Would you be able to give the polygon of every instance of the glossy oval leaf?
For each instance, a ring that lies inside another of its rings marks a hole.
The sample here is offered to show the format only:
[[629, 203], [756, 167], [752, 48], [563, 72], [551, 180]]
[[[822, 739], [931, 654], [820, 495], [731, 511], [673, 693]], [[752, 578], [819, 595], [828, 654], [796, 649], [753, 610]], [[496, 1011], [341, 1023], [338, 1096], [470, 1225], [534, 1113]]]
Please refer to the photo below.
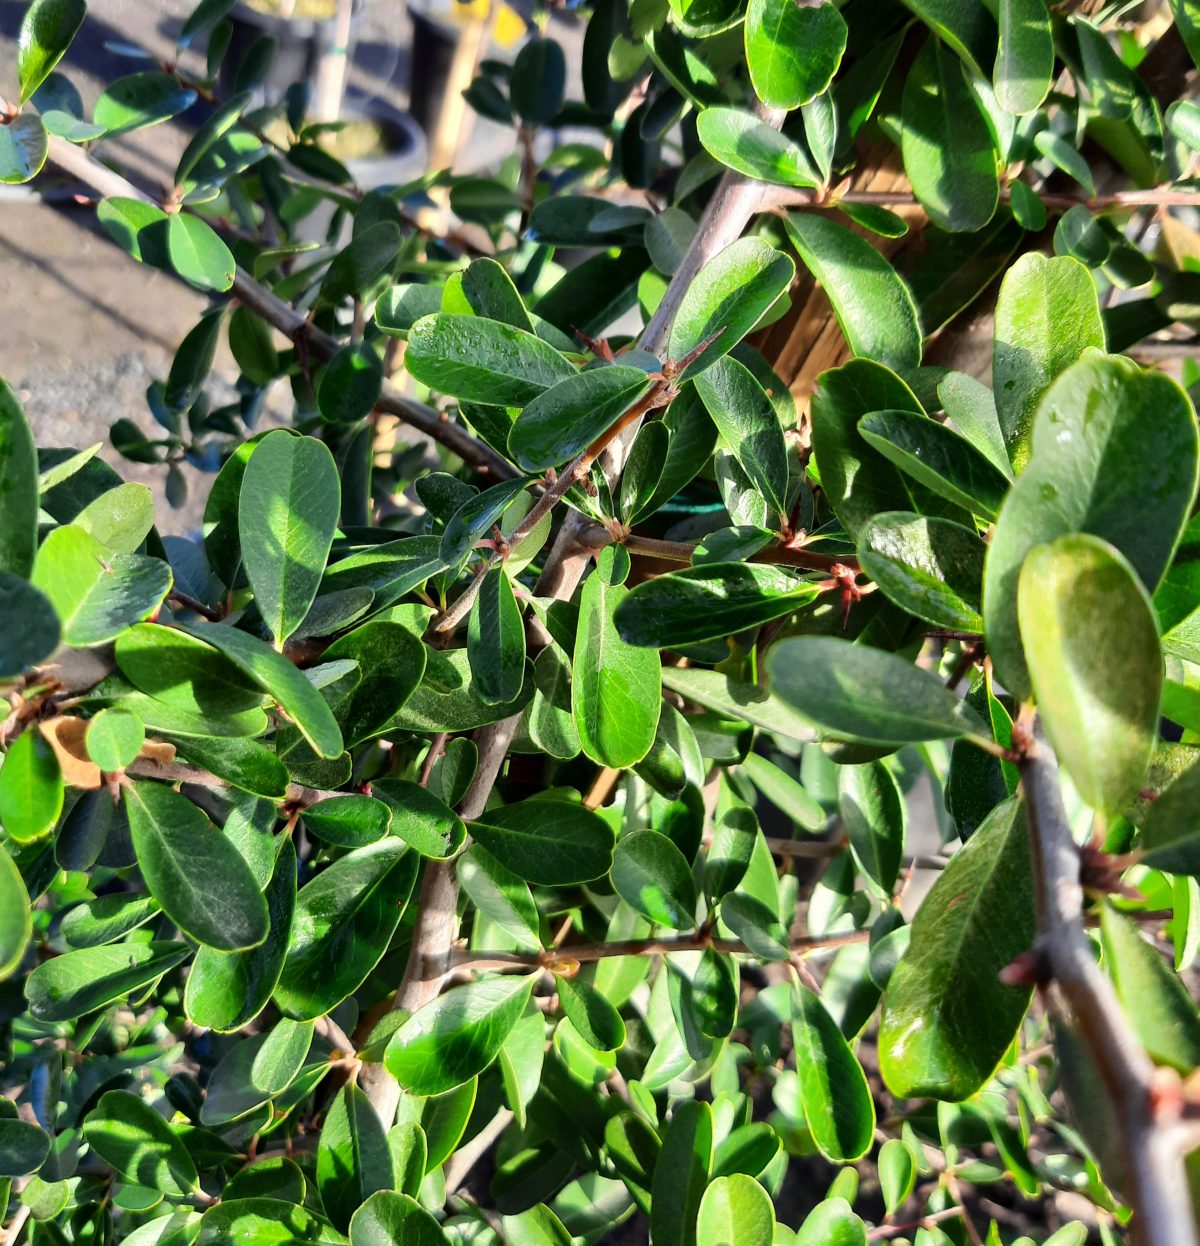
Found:
[[604, 819], [579, 804], [546, 798], [529, 800], [488, 810], [469, 826], [472, 836], [505, 867], [527, 882], [545, 886], [565, 886], [593, 880], [608, 873], [612, 864], [615, 837], [612, 828]]
[[150, 985], [190, 954], [189, 946], [177, 941], [129, 944], [116, 944], [66, 953], [38, 966], [26, 980], [25, 993], [32, 1015], [47, 1022], [71, 1020], [100, 1009]]
[[626, 835], [617, 844], [612, 867], [612, 882], [617, 894], [636, 911], [654, 923], [674, 929], [687, 930], [695, 927], [696, 889], [691, 870], [682, 852], [670, 839], [657, 831], [645, 830]]
[[848, 32], [847, 23], [833, 2], [799, 5], [792, 0], [750, 0], [745, 21], [745, 54], [750, 76], [756, 95], [767, 107], [789, 109], [800, 107], [825, 91], [837, 70], [846, 47]]
[[391, 831], [423, 856], [438, 860], [446, 859], [456, 854], [466, 841], [467, 833], [463, 820], [434, 793], [416, 783], [407, 780], [383, 778], [372, 786], [373, 794], [387, 805], [391, 812]]
[[450, 989], [413, 1014], [389, 1039], [384, 1058], [387, 1069], [407, 1091], [420, 1095], [439, 1095], [470, 1080], [490, 1065], [524, 1011], [532, 986], [532, 978], [521, 976], [489, 978]]
[[223, 292], [231, 289], [236, 273], [236, 263], [228, 247], [208, 224], [197, 217], [178, 212], [168, 216], [167, 243], [170, 260], [175, 271], [189, 283], [201, 289]]
[[820, 179], [803, 149], [795, 142], [746, 110], [725, 106], [705, 108], [696, 119], [697, 135], [706, 152], [723, 165], [754, 179], [780, 185], [802, 187], [816, 186]]
[[24, 13], [17, 41], [17, 69], [20, 88], [19, 104], [25, 104], [56, 66], [71, 44], [86, 16], [86, 0], [35, 0]]
[[987, 732], [977, 715], [937, 678], [898, 655], [833, 637], [810, 636], [786, 639], [773, 647], [768, 662], [773, 690], [782, 700], [838, 737], [892, 746], [932, 739], [947, 739]]
[[[33, 568], [37, 546], [39, 494], [38, 481], [38, 460], [31, 429], [19, 400], [9, 385], [0, 379], [0, 571], [26, 579]], [[0, 670], [10, 664], [0, 657]]]
[[194, 1161], [186, 1146], [167, 1121], [139, 1096], [128, 1091], [108, 1091], [84, 1120], [83, 1134], [92, 1151], [127, 1180], [174, 1197], [185, 1197], [198, 1188], [199, 1180]]
[[6, 849], [0, 846], [0, 982], [12, 976], [22, 962], [32, 934], [32, 920], [29, 896], [20, 872]]
[[800, 257], [830, 301], [851, 352], [876, 361], [900, 372], [914, 368], [921, 362], [922, 334], [913, 294], [885, 257], [859, 234], [815, 213], [791, 212], [785, 219], [788, 236]]
[[245, 469], [238, 503], [238, 520], [243, 561], [259, 611], [279, 646], [300, 626], [315, 599], [326, 565], [340, 513], [340, 479], [330, 449], [313, 437], [297, 437], [285, 430], [277, 430], [258, 442]]
[[884, 1081], [894, 1095], [961, 1101], [987, 1083], [1013, 1039], [1028, 1007], [1032, 988], [1001, 984], [999, 972], [1034, 944], [1034, 907], [1032, 870], [1024, 809], [1015, 797], [997, 807], [940, 874], [913, 921], [910, 946], [890, 975], [880, 1029], [880, 1066]]
[[821, 589], [802, 572], [763, 564], [741, 563], [709, 563], [670, 573], [640, 583], [621, 602], [614, 616], [619, 635], [628, 644], [658, 648], [677, 648], [746, 630], [792, 613], [816, 599]]
[[267, 905], [240, 852], [189, 799], [163, 784], [137, 782], [125, 785], [124, 792], [134, 847], [145, 882], [169, 918], [183, 931], [203, 945], [228, 952], [253, 947], [263, 942], [269, 929]]
[[739, 1173], [715, 1177], [707, 1186], [700, 1204], [696, 1226], [696, 1246], [772, 1246], [776, 1226], [774, 1209], [771, 1198], [764, 1187], [751, 1176]]
[[1126, 559], [1110, 544], [1087, 534], [1070, 534], [1031, 551], [1020, 573], [1018, 610], [1030, 680], [1047, 737], [1083, 799], [1094, 808], [1112, 814], [1124, 809], [1141, 788], [1157, 741], [1162, 668], [1158, 628], [1151, 600]]
[[993, 81], [997, 100], [1006, 111], [1018, 115], [1032, 112], [1039, 107], [1050, 90], [1055, 68], [1055, 49], [1050, 16], [1045, 0], [998, 0], [999, 41], [993, 73]]

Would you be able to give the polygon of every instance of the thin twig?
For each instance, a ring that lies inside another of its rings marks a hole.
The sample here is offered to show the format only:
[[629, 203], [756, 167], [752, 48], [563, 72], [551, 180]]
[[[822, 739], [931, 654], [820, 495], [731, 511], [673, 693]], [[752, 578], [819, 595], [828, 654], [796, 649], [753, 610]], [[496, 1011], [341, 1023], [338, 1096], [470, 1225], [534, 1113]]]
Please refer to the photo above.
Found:
[[[1093, 209], [1174, 206], [1200, 206], [1200, 189], [1182, 189], [1174, 187], [1147, 188], [1094, 196], [1036, 192], [1046, 208], [1067, 210], [1078, 205]], [[832, 193], [823, 190], [786, 187], [770, 187], [765, 206], [772, 208], [807, 207], [812, 208], [835, 208], [841, 203], [885, 206], [919, 206], [919, 199], [910, 191], [899, 190], [879, 191], [848, 190]], [[1011, 198], [1011, 189], [1006, 187], [1001, 189], [1001, 198], [1006, 201]]]
[[[511, 479], [517, 474], [511, 465], [487, 446], [469, 435], [458, 425], [444, 420], [439, 412], [402, 394], [386, 382], [377, 407], [424, 433], [451, 450], [476, 470], [497, 480]], [[305, 317], [239, 267], [236, 271], [231, 293], [240, 302], [294, 342], [303, 343], [309, 353], [320, 359], [329, 359], [341, 346], [336, 338], [311, 324]], [[127, 197], [155, 205], [155, 200], [121, 175], [103, 164], [82, 148], [56, 136], [49, 136], [48, 160], [103, 197]]]
[[[858, 571], [859, 565], [855, 557], [823, 554], [797, 546], [774, 544], [752, 556], [749, 561], [759, 563], [828, 571], [838, 566]], [[698, 545], [690, 543], [652, 538], [630, 533], [621, 541], [630, 552], [676, 562], [691, 563]]]
[[1156, 1069], [1129, 1027], [1112, 984], [1101, 971], [1084, 930], [1084, 895], [1080, 880], [1081, 855], [1066, 818], [1055, 757], [1036, 727], [1034, 737], [1021, 740], [1024, 752], [1018, 764], [1028, 818], [1036, 886], [1038, 929], [1036, 951], [1056, 990], [1046, 992], [1052, 1004], [1072, 1014], [1079, 1037], [1087, 1049], [1117, 1122], [1112, 1136], [1123, 1157], [1122, 1193], [1135, 1212], [1132, 1225], [1136, 1239], [1146, 1246], [1198, 1246], [1183, 1158], [1173, 1124], [1169, 1098], [1156, 1094]]
[[[138, 757], [127, 767], [125, 773], [133, 777], [159, 780], [170, 783], [182, 783], [212, 789], [220, 789], [233, 787], [229, 782], [207, 771], [191, 765], [175, 762], [160, 762], [148, 757]], [[294, 807], [305, 807], [335, 796], [345, 796], [345, 792], [314, 788], [294, 783], [289, 785], [281, 803]]]

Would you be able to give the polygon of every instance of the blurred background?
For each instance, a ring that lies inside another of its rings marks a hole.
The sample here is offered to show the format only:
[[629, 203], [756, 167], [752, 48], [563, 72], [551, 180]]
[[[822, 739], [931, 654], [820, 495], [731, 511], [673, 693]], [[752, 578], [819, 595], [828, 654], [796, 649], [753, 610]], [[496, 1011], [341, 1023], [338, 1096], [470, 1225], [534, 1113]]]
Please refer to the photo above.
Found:
[[[448, 0], [240, 0], [230, 16], [232, 32], [219, 92], [231, 95], [237, 68], [265, 34], [279, 46], [260, 92], [271, 102], [298, 80], [310, 91], [310, 116], [344, 123], [331, 137], [331, 150], [364, 186], [407, 183], [432, 168], [467, 173], [494, 171], [514, 156], [514, 130], [477, 114], [461, 97], [482, 61], [511, 62], [531, 28], [532, 1]], [[7, 311], [0, 329], [0, 375], [20, 393], [40, 446], [86, 446], [108, 440], [110, 425], [123, 417], [152, 429], [145, 394], [150, 383], [165, 376], [176, 348], [208, 302], [204, 295], [168, 273], [134, 263], [97, 228], [94, 208], [48, 166], [32, 188], [0, 186], [0, 287]], [[178, 34], [197, 0], [89, 0], [87, 20], [59, 69], [79, 89], [88, 112], [105, 85], [174, 56]], [[202, 99], [173, 121], [105, 142], [105, 157], [151, 194], [170, 184], [180, 152], [213, 108]], [[183, 464], [186, 498], [177, 487], [167, 506], [165, 469], [107, 454], [124, 476], [150, 484], [158, 497], [159, 529], [166, 534], [195, 532], [211, 478]], [[16, 37], [28, 0], [0, 1], [0, 94], [15, 85]], [[568, 97], [579, 94], [578, 71], [583, 24], [565, 9], [551, 16], [550, 32], [567, 51]], [[213, 380], [237, 375], [228, 355], [218, 358]], [[281, 412], [291, 405], [285, 385], [278, 395]]]

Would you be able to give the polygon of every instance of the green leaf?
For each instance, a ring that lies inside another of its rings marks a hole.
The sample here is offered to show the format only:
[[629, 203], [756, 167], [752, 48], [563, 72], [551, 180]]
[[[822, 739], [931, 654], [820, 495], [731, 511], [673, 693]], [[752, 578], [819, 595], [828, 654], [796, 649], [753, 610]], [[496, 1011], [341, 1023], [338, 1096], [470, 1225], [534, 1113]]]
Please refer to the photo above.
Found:
[[142, 723], [135, 715], [126, 710], [114, 708], [101, 711], [89, 722], [85, 739], [88, 756], [105, 772], [121, 771], [138, 756], [145, 741], [145, 731]]
[[491, 531], [522, 491], [526, 482], [519, 480], [504, 481], [470, 497], [457, 509], [446, 525], [440, 545], [440, 556], [444, 566], [456, 566], [466, 559], [478, 541]]
[[128, 482], [107, 491], [83, 508], [73, 519], [73, 524], [84, 529], [110, 550], [122, 553], [134, 553], [141, 545], [154, 525], [154, 495], [148, 486]]
[[374, 1108], [364, 1092], [352, 1083], [343, 1087], [334, 1098], [321, 1129], [316, 1158], [316, 1182], [324, 1210], [336, 1226], [347, 1230], [354, 1214], [370, 1196], [381, 1190], [390, 1190], [396, 1181], [386, 1133]]
[[876, 411], [862, 418], [858, 430], [867, 444], [909, 476], [955, 505], [988, 519], [994, 519], [1008, 491], [1010, 479], [964, 437], [937, 421], [911, 411]]
[[1000, 984], [999, 972], [1032, 946], [1034, 937], [1033, 886], [1026, 817], [1016, 797], [997, 807], [940, 874], [913, 921], [910, 946], [890, 976], [880, 1028], [880, 1068], [887, 1087], [895, 1096], [964, 1100], [986, 1083], [1012, 1042], [1028, 1007], [1032, 989]]
[[807, 1217], [796, 1234], [794, 1246], [867, 1246], [868, 1236], [863, 1220], [854, 1213], [844, 1197], [830, 1197], [820, 1203]]
[[263, 893], [269, 913], [270, 931], [264, 943], [246, 951], [227, 953], [203, 946], [198, 950], [188, 975], [184, 1000], [185, 1013], [195, 1025], [226, 1032], [236, 1031], [251, 1022], [267, 1004], [279, 980], [288, 946], [296, 898], [296, 853], [290, 839], [279, 846], [271, 876]]
[[789, 458], [781, 426], [773, 404], [758, 380], [745, 365], [727, 356], [714, 362], [695, 380], [696, 390], [719, 432], [745, 474], [764, 499], [772, 516], [779, 516], [781, 525], [786, 517]]
[[794, 777], [759, 754], [750, 753], [741, 764], [740, 771], [748, 777], [760, 793], [787, 817], [799, 823], [806, 831], [818, 831], [823, 830], [828, 820], [825, 810]]
[[187, 957], [191, 951], [185, 943], [154, 942], [113, 944], [64, 954], [39, 965], [26, 980], [25, 993], [32, 1016], [47, 1022], [71, 1020], [103, 1008], [116, 1001], [145, 988]]
[[307, 883], [299, 892], [283, 969], [274, 996], [283, 1012], [304, 1021], [326, 1014], [360, 987], [385, 954], [405, 909], [416, 877], [418, 858], [401, 840], [389, 837], [346, 854]]
[[1034, 427], [1029, 465], [1012, 488], [993, 531], [985, 569], [983, 608], [987, 646], [999, 681], [1012, 694], [1026, 698], [1031, 690], [1021, 644], [1017, 599], [1018, 577], [1029, 551], [1066, 533], [1087, 532], [1111, 543], [1128, 559], [1147, 590], [1153, 592], [1169, 563], [1195, 495], [1200, 454], [1195, 414], [1186, 395], [1164, 374], [1142, 370], [1126, 359], [1092, 356], [1069, 368], [1045, 394]]
[[303, 1206], [279, 1199], [260, 1197], [230, 1199], [211, 1207], [204, 1213], [195, 1246], [244, 1246], [252, 1241], [256, 1246], [307, 1246], [344, 1246], [345, 1238], [334, 1230], [326, 1220]]
[[598, 572], [587, 579], [582, 590], [574, 651], [572, 690], [572, 712], [583, 752], [596, 763], [619, 769], [630, 767], [646, 756], [654, 742], [661, 705], [661, 664], [657, 651], [629, 644], [621, 637], [614, 620], [615, 613], [630, 593], [624, 586], [609, 585]]
[[626, 1038], [626, 1027], [617, 1010], [591, 983], [579, 979], [556, 977], [556, 985], [561, 1009], [585, 1043], [599, 1051], [616, 1051], [624, 1045]]
[[847, 44], [848, 30], [846, 21], [832, 2], [800, 6], [789, 0], [751, 0], [745, 19], [745, 56], [752, 84], [759, 99], [769, 107], [790, 110], [806, 104], [826, 90], [838, 68]]
[[320, 287], [320, 302], [326, 305], [335, 304], [351, 296], [360, 297], [393, 266], [403, 238], [399, 226], [393, 221], [383, 220], [356, 234], [350, 244], [337, 254], [331, 262]]
[[20, 87], [19, 104], [24, 105], [53, 70], [70, 46], [86, 16], [86, 0], [33, 0], [23, 17], [17, 42], [17, 68]]
[[690, 866], [680, 849], [666, 836], [656, 831], [644, 830], [625, 835], [617, 844], [612, 866], [612, 882], [617, 894], [635, 910], [656, 924], [679, 930], [689, 930], [695, 927], [696, 889]]
[[828, 297], [851, 352], [902, 372], [917, 367], [921, 360], [922, 334], [913, 294], [891, 265], [866, 239], [829, 219], [812, 213], [790, 212], [785, 219], [788, 236], [804, 263]]
[[515, 940], [519, 948], [533, 952], [541, 951], [539, 914], [528, 885], [480, 844], [474, 843], [456, 862], [456, 873], [460, 886], [477, 909]]
[[904, 4], [942, 40], [959, 55], [978, 73], [984, 74], [996, 48], [996, 26], [985, 0], [903, 0]]
[[305, 808], [300, 815], [309, 831], [325, 842], [340, 847], [354, 848], [378, 841], [388, 834], [392, 823], [392, 809], [382, 800], [356, 794], [331, 796]]
[[1048, 739], [1084, 801], [1107, 814], [1122, 811], [1140, 791], [1157, 741], [1162, 665], [1157, 622], [1151, 601], [1128, 561], [1108, 543], [1087, 534], [1069, 534], [1031, 550], [1020, 572], [1018, 611], [1031, 683]]
[[841, 1031], [817, 995], [799, 984], [792, 994], [792, 1028], [805, 1120], [819, 1149], [827, 1158], [839, 1163], [853, 1162], [862, 1158], [872, 1146], [875, 1127], [875, 1110], [866, 1076]]
[[43, 121], [38, 114], [30, 112], [18, 116], [0, 127], [0, 184], [19, 185], [30, 181], [42, 170], [48, 155], [48, 137]]
[[328, 447], [313, 437], [296, 437], [286, 430], [277, 430], [257, 443], [244, 471], [238, 513], [242, 557], [258, 609], [279, 646], [301, 625], [316, 596], [338, 524], [341, 494], [338, 471]]
[[1095, 282], [1085, 265], [1068, 256], [1046, 257], [1031, 251], [1018, 259], [1004, 276], [996, 303], [993, 387], [1005, 443], [1015, 468], [1025, 468], [1031, 451], [1034, 417], [1043, 396], [1055, 380], [1090, 347], [1104, 350], [1105, 335]]
[[405, 339], [417, 321], [440, 311], [442, 299], [442, 291], [438, 286], [430, 284], [401, 284], [392, 287], [383, 294], [376, 303], [375, 320], [380, 330], [388, 335]]
[[519, 414], [509, 434], [508, 450], [524, 471], [537, 472], [564, 464], [584, 451], [604, 433], [648, 391], [651, 383], [644, 370], [622, 364], [589, 369], [561, 380], [532, 399]]
[[[35, 1124], [15, 1117], [0, 1116], [0, 1180], [5, 1181], [5, 1202], [8, 1197], [8, 1179], [36, 1172], [45, 1162], [51, 1147], [51, 1137]], [[2, 1101], [5, 1107], [12, 1107], [7, 1099]]]
[[882, 1145], [877, 1160], [877, 1165], [881, 1190], [888, 1215], [893, 1215], [912, 1193], [917, 1180], [917, 1166], [908, 1144], [899, 1138], [891, 1138]]
[[181, 48], [190, 46], [197, 36], [215, 27], [233, 8], [237, 0], [200, 0], [184, 22], [178, 38], [178, 44]]
[[873, 517], [858, 531], [857, 552], [861, 568], [886, 596], [911, 614], [942, 628], [982, 634], [981, 596], [986, 546], [977, 533], [952, 521], [889, 510]]
[[426, 668], [426, 650], [416, 635], [401, 622], [378, 618], [354, 629], [324, 651], [325, 661], [353, 660], [358, 665], [360, 680], [350, 693], [337, 702], [335, 708], [346, 746], [351, 747], [381, 732], [397, 711], [403, 707], [420, 683]]
[[173, 117], [190, 107], [197, 97], [195, 90], [184, 86], [173, 76], [162, 72], [148, 71], [123, 77], [110, 85], [96, 101], [93, 116], [94, 123], [104, 128], [106, 138], [113, 138], [136, 129], [157, 124]]
[[64, 784], [57, 757], [39, 730], [33, 726], [21, 734], [10, 744], [0, 767], [0, 824], [9, 838], [17, 844], [27, 843], [40, 837], [53, 828], [63, 810]]
[[739, 719], [791, 739], [806, 742], [814, 742], [817, 734], [813, 724], [793, 711], [782, 699], [770, 693], [760, 685], [740, 681], [718, 671], [690, 668], [666, 667], [662, 675], [664, 686], [684, 697], [724, 716]]
[[790, 957], [790, 941], [788, 933], [771, 908], [747, 892], [736, 892], [724, 896], [721, 905], [721, 920], [758, 958], [770, 961], [787, 961]]
[[796, 270], [791, 258], [754, 238], [743, 238], [722, 250], [701, 269], [687, 289], [671, 327], [668, 355], [677, 362], [710, 339], [714, 339], [681, 375], [681, 380], [698, 375], [730, 351], [760, 320], [790, 285]]
[[381, 1191], [372, 1195], [352, 1217], [349, 1232], [351, 1246], [394, 1246], [397, 1242], [407, 1246], [446, 1246], [448, 1239], [433, 1216], [409, 1194]]
[[469, 826], [470, 834], [506, 868], [528, 882], [544, 886], [567, 886], [600, 878], [609, 872], [613, 862], [614, 833], [607, 821], [578, 804], [546, 798], [529, 800], [488, 810]]
[[379, 401], [382, 391], [383, 373], [379, 357], [371, 346], [361, 342], [341, 347], [321, 372], [317, 390], [317, 405], [323, 419], [336, 424], [352, 424], [368, 417]]
[[1039, 107], [1050, 90], [1055, 69], [1055, 51], [1050, 16], [1044, 0], [998, 0], [999, 41], [993, 73], [996, 99], [1007, 112], [1019, 115], [1032, 112]]
[[5, 644], [0, 651], [0, 679], [7, 679], [22, 674], [52, 655], [59, 642], [60, 628], [53, 607], [45, 595], [18, 575], [0, 569], [0, 627], [5, 637]]
[[683, 1100], [676, 1105], [653, 1170], [650, 1222], [651, 1237], [656, 1246], [697, 1246], [696, 1223], [712, 1164], [713, 1150], [713, 1110], [709, 1103], [699, 1100]]
[[423, 317], [411, 328], [404, 363], [411, 375], [434, 390], [466, 400], [504, 406], [523, 406], [548, 389], [576, 373], [576, 368], [554, 348], [530, 332], [476, 316], [449, 314]]
[[269, 931], [267, 905], [241, 854], [190, 800], [163, 784], [135, 782], [126, 785], [124, 791], [134, 848], [146, 884], [171, 920], [198, 943], [224, 951], [242, 950], [262, 943]]
[[180, 756], [242, 791], [273, 800], [281, 800], [287, 795], [290, 779], [287, 767], [274, 750], [252, 739], [235, 737], [223, 738], [175, 736], [170, 739], [177, 749]]
[[486, 701], [494, 703], [510, 702], [520, 695], [525, 675], [526, 646], [524, 624], [508, 572], [502, 565], [485, 573], [476, 603], [470, 615], [468, 631], [468, 656], [477, 693]]
[[899, 471], [863, 440], [858, 423], [865, 414], [882, 410], [905, 410], [920, 414], [923, 410], [914, 393], [894, 372], [879, 364], [861, 357], [821, 375], [811, 410], [813, 449], [819, 463], [822, 487], [839, 520], [853, 538], [862, 526], [880, 512], [912, 509], [913, 499]]
[[143, 925], [162, 910], [159, 904], [148, 894], [117, 893], [102, 896], [71, 908], [63, 919], [61, 927], [64, 939], [71, 948], [78, 949], [102, 945], [122, 938], [131, 931]]
[[546, 125], [553, 121], [562, 106], [566, 80], [566, 61], [562, 46], [555, 40], [536, 35], [525, 43], [518, 54], [514, 63], [510, 89], [510, 98], [513, 109], [527, 126]]
[[696, 1227], [696, 1246], [772, 1246], [776, 1226], [774, 1208], [770, 1196], [761, 1184], [751, 1176], [739, 1174], [717, 1177], [706, 1187], [699, 1209]]
[[172, 587], [171, 568], [163, 561], [134, 554], [110, 554], [95, 538], [80, 528], [70, 525], [52, 530], [39, 549], [30, 581], [48, 597], [62, 625], [62, 639], [72, 646], [92, 646], [112, 641], [126, 628], [155, 613]]
[[134, 687], [157, 700], [201, 716], [213, 717], [254, 709], [263, 704], [263, 693], [231, 662], [208, 645], [176, 629], [144, 622], [128, 628], [118, 637], [114, 651], [117, 667]]
[[180, 412], [190, 407], [200, 397], [206, 380], [213, 366], [220, 337], [224, 309], [219, 307], [202, 315], [198, 323], [186, 336], [175, 354], [165, 386], [163, 400], [170, 410]]
[[986, 728], [970, 708], [936, 678], [898, 655], [833, 637], [806, 636], [787, 639], [774, 646], [767, 661], [773, 689], [781, 699], [840, 738], [893, 746], [927, 740], [986, 734]]
[[114, 1090], [103, 1095], [98, 1104], [84, 1119], [83, 1134], [89, 1146], [95, 1154], [128, 1181], [153, 1189], [172, 1197], [185, 1197], [198, 1189], [199, 1181], [195, 1164], [186, 1146], [164, 1118], [139, 1096], [128, 1091]]
[[384, 1058], [387, 1069], [407, 1091], [420, 1095], [437, 1095], [465, 1083], [489, 1066], [523, 1013], [532, 987], [532, 977], [519, 976], [484, 979], [448, 990], [413, 1014], [389, 1040]]
[[21, 964], [32, 934], [32, 921], [29, 895], [20, 872], [5, 847], [0, 847], [0, 982], [11, 977]]
[[803, 149], [795, 142], [747, 111], [726, 106], [705, 108], [696, 118], [697, 135], [705, 150], [720, 163], [751, 178], [774, 184], [799, 187], [815, 187], [820, 180]]
[[293, 664], [255, 637], [227, 625], [209, 624], [201, 628], [191, 628], [180, 624], [180, 629], [217, 650], [276, 701], [315, 751], [322, 757], [335, 758], [343, 752], [342, 736], [332, 713], [320, 692]]
[[1171, 1067], [1186, 1076], [1200, 1063], [1200, 1013], [1180, 978], [1163, 960], [1157, 949], [1143, 938], [1135, 923], [1118, 914], [1108, 903], [1101, 907], [1101, 935], [1105, 965], [1116, 989], [1126, 1021], [1153, 1061]]
[[921, 50], [907, 73], [902, 106], [901, 147], [905, 168], [916, 196], [935, 225], [948, 231], [965, 232], [981, 230], [994, 216], [999, 200], [998, 158], [991, 127], [957, 57], [938, 40], [930, 38]]
[[[0, 571], [24, 578], [28, 577], [34, 564], [37, 545], [39, 496], [37, 455], [31, 430], [21, 405], [14, 392], [4, 381], [0, 379]], [[0, 659], [0, 670], [9, 664]]]
[[456, 854], [465, 842], [467, 834], [465, 824], [438, 796], [420, 785], [406, 780], [385, 778], [375, 782], [372, 787], [373, 794], [388, 805], [391, 811], [391, 830], [423, 856], [438, 860], [446, 859]]
[[727, 636], [792, 613], [816, 599], [821, 589], [803, 573], [781, 567], [749, 563], [707, 563], [645, 581], [625, 595], [614, 616], [619, 635], [627, 644], [657, 648], [674, 648]]
[[223, 292], [231, 289], [236, 272], [236, 264], [230, 250], [210, 226], [197, 217], [178, 212], [169, 216], [167, 234], [168, 252], [175, 271], [189, 283], [201, 289]]
[[838, 767], [838, 806], [846, 836], [861, 870], [890, 898], [894, 890], [902, 863], [907, 819], [904, 799], [893, 775], [881, 762]]

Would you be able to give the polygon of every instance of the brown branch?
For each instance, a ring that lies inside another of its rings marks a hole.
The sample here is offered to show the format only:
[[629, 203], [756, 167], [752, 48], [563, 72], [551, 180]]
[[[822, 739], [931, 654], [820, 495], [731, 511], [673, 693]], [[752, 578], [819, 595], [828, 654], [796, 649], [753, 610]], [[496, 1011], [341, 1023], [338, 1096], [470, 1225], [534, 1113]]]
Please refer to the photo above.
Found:
[[1022, 792], [1027, 810], [1036, 887], [1038, 927], [1036, 951], [1056, 990], [1050, 994], [1053, 1003], [1071, 1013], [1080, 1038], [1088, 1050], [1117, 1122], [1113, 1140], [1124, 1160], [1123, 1194], [1134, 1211], [1133, 1236], [1145, 1246], [1198, 1246], [1188, 1186], [1176, 1125], [1155, 1091], [1156, 1069], [1128, 1025], [1113, 986], [1100, 969], [1084, 929], [1084, 895], [1080, 880], [1081, 853], [1072, 835], [1063, 805], [1056, 759], [1039, 731], [1026, 744], [1019, 765]]
[[[160, 762], [148, 757], [138, 757], [126, 768], [125, 773], [132, 777], [158, 780], [170, 783], [183, 783], [210, 789], [221, 789], [233, 787], [229, 782], [200, 768], [179, 762]], [[303, 808], [334, 796], [345, 796], [346, 792], [313, 788], [294, 783], [289, 785], [281, 803], [290, 806]]]
[[[459, 426], [446, 420], [439, 412], [402, 394], [386, 381], [377, 409], [396, 417], [442, 444], [479, 472], [497, 480], [513, 478], [517, 474], [511, 465], [483, 443], [472, 437]], [[303, 343], [310, 353], [320, 359], [329, 359], [341, 345], [335, 337], [315, 327], [300, 313], [239, 267], [236, 271], [231, 293], [240, 302], [294, 342]], [[117, 172], [107, 167], [83, 149], [57, 136], [50, 136], [48, 160], [102, 197], [128, 197], [155, 205], [155, 200]]]
[[[856, 571], [860, 569], [857, 559], [852, 556], [825, 555], [800, 547], [774, 544], [750, 557], [751, 562], [826, 571], [841, 567]], [[690, 564], [698, 546], [691, 543], [657, 539], [630, 533], [622, 541], [630, 553]]]
[[[590, 963], [615, 957], [660, 955], [711, 949], [722, 953], [757, 956], [756, 952], [740, 940], [713, 937], [710, 933], [701, 932], [693, 936], [654, 938], [574, 945], [528, 954], [486, 950], [454, 949], [450, 958], [453, 969], [495, 970], [512, 969], [547, 970], [568, 975], [573, 972], [572, 963]], [[862, 930], [824, 936], [794, 936], [789, 943], [791, 951], [803, 953], [867, 942], [870, 932]]]
[[[1078, 205], [1093, 209], [1175, 206], [1200, 206], [1200, 190], [1165, 186], [1157, 188], [1129, 190], [1095, 196], [1036, 192], [1046, 208], [1067, 210]], [[773, 186], [768, 189], [765, 206], [774, 209], [796, 207], [835, 208], [841, 203], [884, 206], [920, 206], [920, 202], [911, 191], [873, 191], [851, 190], [830, 192], [826, 190]], [[1001, 200], [1011, 199], [1011, 189], [1005, 186], [1001, 191]]]
[[[722, 176], [695, 235], [649, 324], [639, 339], [639, 345], [660, 359], [665, 351], [673, 318], [691, 281], [704, 264], [740, 236], [749, 220], [761, 209], [764, 186], [731, 172]], [[413, 1011], [436, 996], [449, 969], [457, 922], [457, 885], [452, 865], [442, 862], [427, 864], [405, 974], [392, 1008]], [[574, 511], [563, 524], [535, 588], [535, 595], [567, 601], [575, 591], [594, 549], [585, 536], [593, 521]], [[480, 763], [459, 812], [467, 819], [477, 818], [484, 810], [518, 724], [518, 715], [475, 731]], [[366, 1065], [358, 1080], [387, 1128], [393, 1123], [399, 1100], [399, 1086], [382, 1065]], [[607, 450], [609, 472], [614, 475], [623, 463], [637, 423], [625, 427]], [[784, 113], [776, 111], [766, 119], [777, 128], [781, 125]]]

